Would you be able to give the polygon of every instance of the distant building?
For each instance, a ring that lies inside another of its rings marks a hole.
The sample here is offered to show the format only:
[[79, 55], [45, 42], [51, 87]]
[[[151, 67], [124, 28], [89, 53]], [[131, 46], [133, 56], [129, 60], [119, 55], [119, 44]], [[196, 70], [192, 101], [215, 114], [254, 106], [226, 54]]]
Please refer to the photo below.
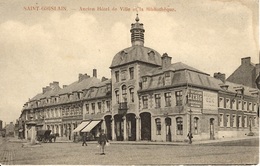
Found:
[[260, 64], [255, 64], [251, 62], [251, 57], [244, 57], [246, 58], [241, 58], [241, 65], [227, 78], [227, 82], [228, 81], [235, 83], [244, 85], [249, 87], [256, 88], [260, 85], [259, 81], [256, 83], [257, 78], [259, 77], [260, 69]]
[[11, 122], [5, 126], [6, 136], [14, 136], [15, 128], [15, 124], [14, 126], [13, 122]]

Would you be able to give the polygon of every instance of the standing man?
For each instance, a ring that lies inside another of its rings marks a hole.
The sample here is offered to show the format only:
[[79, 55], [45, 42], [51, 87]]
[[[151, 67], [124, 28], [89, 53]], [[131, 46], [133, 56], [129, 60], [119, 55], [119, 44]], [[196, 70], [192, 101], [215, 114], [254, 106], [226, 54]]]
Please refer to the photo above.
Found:
[[193, 137], [191, 132], [190, 130], [187, 136], [189, 140], [189, 144], [192, 144], [192, 139]]
[[86, 145], [87, 147], [86, 139], [87, 141], [87, 136], [86, 132], [83, 132], [82, 138], [83, 144], [82, 142], [82, 146]]
[[101, 148], [101, 154], [99, 155], [105, 155], [104, 150], [104, 146], [105, 148], [106, 143], [108, 143], [108, 140], [106, 134], [105, 134], [103, 129], [101, 129], [99, 137], [98, 142]]

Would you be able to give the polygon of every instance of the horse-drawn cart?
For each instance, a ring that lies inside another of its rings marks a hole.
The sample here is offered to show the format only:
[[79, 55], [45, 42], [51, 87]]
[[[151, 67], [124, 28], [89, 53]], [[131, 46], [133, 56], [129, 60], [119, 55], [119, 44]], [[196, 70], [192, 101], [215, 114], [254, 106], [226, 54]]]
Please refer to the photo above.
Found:
[[51, 130], [38, 130], [37, 133], [36, 138], [37, 136], [37, 141], [42, 142], [46, 142], [44, 143], [48, 142], [52, 142], [52, 139], [54, 143], [56, 140], [56, 135], [54, 134], [50, 134], [51, 132]]

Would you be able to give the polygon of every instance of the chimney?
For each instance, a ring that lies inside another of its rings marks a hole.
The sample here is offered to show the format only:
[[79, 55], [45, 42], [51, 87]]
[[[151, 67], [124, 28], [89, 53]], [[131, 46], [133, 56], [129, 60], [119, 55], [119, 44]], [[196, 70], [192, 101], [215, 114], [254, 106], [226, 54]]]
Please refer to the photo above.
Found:
[[84, 79], [90, 78], [90, 77], [86, 72], [83, 77], [84, 77]]
[[108, 80], [108, 78], [104, 77], [102, 77], [101, 82]]
[[55, 81], [53, 81], [53, 83], [48, 84], [50, 85], [50, 89], [54, 89], [58, 87], [59, 87], [59, 82]]
[[171, 63], [171, 59], [173, 58], [167, 55], [169, 54], [165, 53], [164, 53], [161, 58], [162, 62], [162, 67], [163, 69], [166, 68], [170, 67]]
[[42, 89], [42, 90], [43, 95], [46, 91], [46, 88], [44, 86]]
[[251, 57], [244, 57], [246, 58], [241, 58], [241, 64], [244, 65], [242, 64], [246, 65], [249, 65], [251, 62]]
[[78, 82], [82, 81], [83, 77], [82, 79], [83, 75], [83, 74], [80, 73], [78, 77]]
[[221, 80], [224, 84], [225, 82], [226, 78], [224, 73], [217, 72], [219, 73], [214, 73], [214, 78]]
[[66, 88], [67, 86], [68, 85], [63, 85], [63, 88]]
[[96, 77], [97, 79], [97, 69], [93, 69], [93, 77]]

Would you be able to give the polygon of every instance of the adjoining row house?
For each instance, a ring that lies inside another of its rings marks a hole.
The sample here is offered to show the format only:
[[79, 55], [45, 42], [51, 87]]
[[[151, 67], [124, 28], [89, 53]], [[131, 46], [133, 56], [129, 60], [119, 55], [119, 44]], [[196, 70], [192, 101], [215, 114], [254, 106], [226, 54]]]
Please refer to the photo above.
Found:
[[96, 69], [93, 70], [93, 77], [86, 75], [79, 74], [79, 80], [67, 86], [60, 88], [58, 82], [54, 82], [43, 89], [43, 93], [37, 95], [24, 105], [21, 116], [24, 131], [26, 131], [26, 124], [31, 120], [37, 121], [37, 129], [50, 129], [54, 133], [58, 133], [61, 137], [72, 140], [72, 137], [84, 132], [88, 132], [95, 139], [98, 135], [100, 129], [104, 129], [109, 139], [120, 141], [137, 141], [141, 140], [162, 141], [183, 141], [187, 139], [187, 132], [192, 131], [195, 140], [214, 139], [229, 137], [236, 137], [246, 135], [258, 134], [259, 90], [251, 87], [226, 81], [225, 74], [219, 73], [215, 73], [213, 77], [206, 73], [180, 62], [174, 63], [171, 62], [172, 58], [166, 52], [161, 56], [156, 50], [144, 46], [144, 28], [137, 15], [136, 22], [131, 25], [131, 40], [132, 46], [119, 51], [114, 57], [110, 66], [111, 72], [111, 79], [100, 79], [96, 78]]

